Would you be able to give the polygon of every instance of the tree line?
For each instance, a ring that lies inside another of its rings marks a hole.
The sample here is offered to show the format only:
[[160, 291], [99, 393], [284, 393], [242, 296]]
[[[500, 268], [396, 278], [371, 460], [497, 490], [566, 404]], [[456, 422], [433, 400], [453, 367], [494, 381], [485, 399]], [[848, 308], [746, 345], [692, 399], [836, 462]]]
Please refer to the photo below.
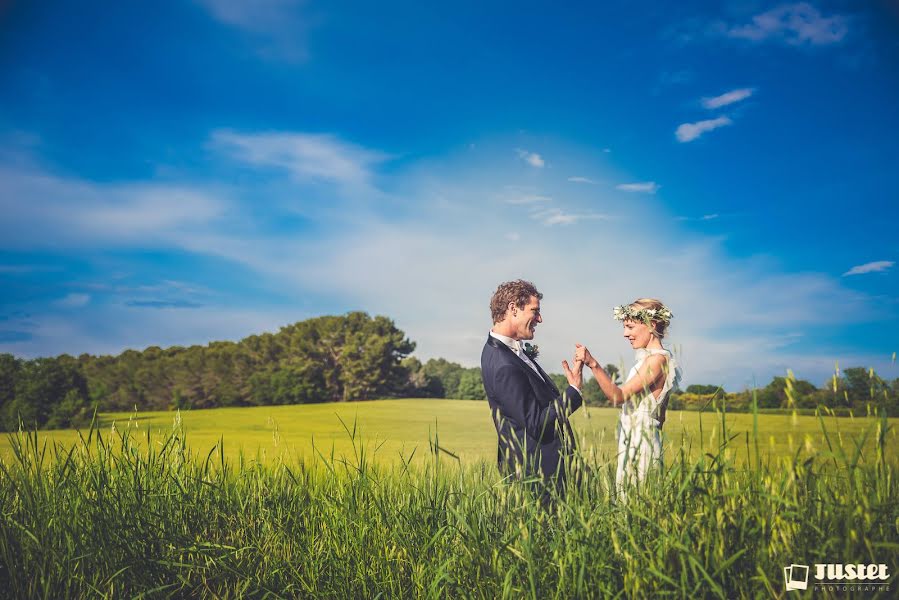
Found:
[[877, 374], [875, 370], [852, 366], [837, 373], [819, 387], [806, 380], [796, 378], [790, 373], [787, 377], [776, 376], [766, 386], [733, 393], [729, 393], [714, 385], [690, 385], [682, 392], [672, 394], [670, 409], [700, 409], [712, 405], [737, 412], [751, 410], [754, 404], [761, 410], [794, 409], [814, 410], [821, 405], [841, 415], [865, 415], [870, 408], [876, 408], [883, 414], [899, 417], [899, 377], [889, 381]]
[[[280, 332], [250, 336], [237, 342], [215, 342], [202, 346], [160, 348], [153, 346], [142, 351], [128, 350], [116, 356], [71, 355], [27, 360], [0, 353], [0, 428], [7, 431], [23, 427], [63, 428], [87, 424], [94, 411], [158, 410], [310, 403], [396, 397], [486, 399], [479, 368], [470, 368], [439, 358], [422, 362], [411, 354], [416, 346], [389, 318], [353, 311], [345, 315], [317, 317], [280, 328]], [[822, 405], [838, 410], [863, 413], [871, 402], [899, 415], [899, 379], [887, 382], [868, 369], [850, 368], [820, 388], [804, 380], [776, 377], [764, 388], [729, 394], [714, 385], [693, 385], [672, 394], [671, 409], [700, 409], [714, 403], [729, 410], [748, 410], [755, 401], [760, 408], [815, 407]], [[609, 402], [592, 378], [583, 384], [583, 397], [589, 405], [606, 406]], [[604, 367], [615, 382], [622, 380], [614, 365]], [[552, 374], [560, 390], [567, 386], [564, 375]]]

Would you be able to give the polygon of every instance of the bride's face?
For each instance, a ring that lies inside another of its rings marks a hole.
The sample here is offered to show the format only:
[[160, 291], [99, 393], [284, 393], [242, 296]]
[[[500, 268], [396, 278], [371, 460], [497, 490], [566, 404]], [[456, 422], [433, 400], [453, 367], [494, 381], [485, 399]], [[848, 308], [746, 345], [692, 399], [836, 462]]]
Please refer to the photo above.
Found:
[[635, 349], [643, 348], [647, 347], [652, 337], [651, 329], [645, 324], [639, 321], [625, 320], [623, 323], [623, 336], [630, 341], [631, 345]]

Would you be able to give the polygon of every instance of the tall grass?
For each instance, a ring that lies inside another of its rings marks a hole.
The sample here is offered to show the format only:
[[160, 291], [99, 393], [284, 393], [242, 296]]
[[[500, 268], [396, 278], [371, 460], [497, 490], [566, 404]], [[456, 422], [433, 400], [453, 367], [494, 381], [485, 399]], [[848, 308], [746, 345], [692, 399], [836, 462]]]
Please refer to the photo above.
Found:
[[[886, 450], [887, 420], [871, 416], [867, 439], [845, 439], [825, 431], [825, 448], [800, 447], [793, 456], [766, 456], [751, 435], [728, 435], [725, 413], [714, 417], [715, 441], [696, 457], [686, 436], [661, 474], [629, 493], [626, 505], [613, 500], [614, 456], [587, 452], [572, 468], [580, 471], [582, 483], [547, 504], [526, 485], [500, 483], [494, 464], [462, 465], [433, 438], [430, 461], [413, 461], [409, 455], [389, 466], [374, 461], [354, 426], [346, 426], [354, 448], [349, 458], [320, 450], [316, 461], [263, 465], [244, 459], [229, 463], [221, 443], [200, 456], [191, 451], [177, 422], [170, 434], [136, 443], [130, 428], [106, 433], [92, 428], [75, 446], [44, 445], [35, 431], [12, 434], [13, 460], [0, 464], [0, 593], [23, 598], [108, 597], [499, 597], [675, 597], [746, 598], [783, 596], [783, 567], [791, 563], [886, 563], [899, 570], [899, 490], [895, 479], [897, 462]], [[737, 464], [736, 451], [753, 457]]]

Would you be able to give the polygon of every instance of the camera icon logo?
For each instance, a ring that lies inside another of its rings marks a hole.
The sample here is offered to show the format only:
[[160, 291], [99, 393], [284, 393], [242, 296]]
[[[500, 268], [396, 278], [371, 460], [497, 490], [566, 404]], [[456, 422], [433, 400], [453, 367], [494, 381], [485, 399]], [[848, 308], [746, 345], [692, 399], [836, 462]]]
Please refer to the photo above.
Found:
[[807, 590], [808, 581], [809, 567], [806, 565], [791, 564], [790, 566], [784, 568], [784, 574], [786, 590], [788, 591], [795, 590]]

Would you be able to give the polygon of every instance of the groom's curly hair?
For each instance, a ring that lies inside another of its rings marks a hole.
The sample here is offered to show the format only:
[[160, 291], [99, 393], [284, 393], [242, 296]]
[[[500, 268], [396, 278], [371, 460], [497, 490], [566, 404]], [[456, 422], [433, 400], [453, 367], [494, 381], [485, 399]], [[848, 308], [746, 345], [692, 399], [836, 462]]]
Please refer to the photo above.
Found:
[[543, 299], [543, 294], [538, 291], [534, 284], [525, 280], [519, 279], [500, 284], [490, 300], [490, 307], [494, 324], [500, 322], [505, 318], [505, 314], [509, 303], [513, 301], [518, 308], [523, 309], [528, 303], [533, 295], [539, 300]]

